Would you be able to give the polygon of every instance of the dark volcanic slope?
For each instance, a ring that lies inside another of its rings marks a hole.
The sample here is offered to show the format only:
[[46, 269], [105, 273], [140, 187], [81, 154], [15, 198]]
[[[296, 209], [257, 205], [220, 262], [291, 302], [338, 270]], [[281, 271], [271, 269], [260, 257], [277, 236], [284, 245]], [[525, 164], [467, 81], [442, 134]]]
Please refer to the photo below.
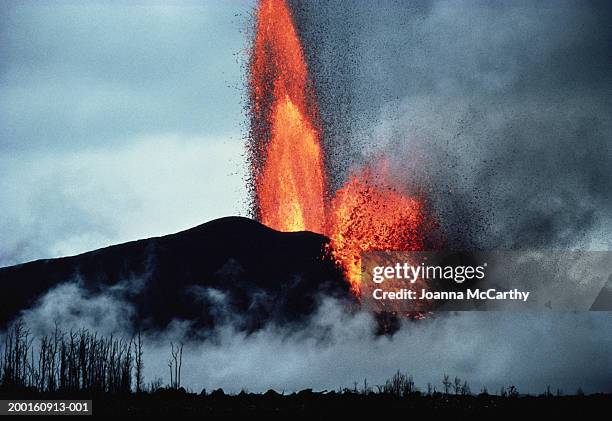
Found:
[[194, 321], [196, 326], [202, 328], [212, 327], [224, 315], [230, 314], [239, 318], [241, 327], [248, 330], [256, 329], [271, 321], [279, 323], [297, 321], [314, 311], [319, 293], [348, 298], [348, 286], [331, 260], [322, 257], [327, 238], [310, 232], [284, 233], [275, 231], [247, 218], [227, 217], [175, 234], [117, 245], [71, 257], [43, 260], [0, 269], [0, 283], [2, 290], [0, 301], [0, 327], [4, 327], [22, 311], [35, 305], [37, 300], [53, 287], [64, 282], [77, 282], [91, 295], [106, 293], [110, 290], [133, 305], [135, 311], [134, 324], [146, 328], [162, 328], [174, 319]]

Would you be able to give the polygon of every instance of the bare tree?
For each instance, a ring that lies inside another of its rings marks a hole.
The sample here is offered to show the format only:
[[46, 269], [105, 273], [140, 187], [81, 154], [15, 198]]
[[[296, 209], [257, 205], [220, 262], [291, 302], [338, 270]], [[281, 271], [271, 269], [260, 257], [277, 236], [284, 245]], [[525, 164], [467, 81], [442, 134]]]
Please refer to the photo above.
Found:
[[393, 376], [392, 378], [387, 380], [383, 388], [384, 393], [392, 394], [396, 396], [403, 397], [408, 396], [414, 394], [416, 390], [414, 381], [412, 376], [407, 375], [402, 373], [398, 370]]
[[462, 396], [463, 395], [469, 395], [471, 394], [471, 390], [467, 381], [467, 380], [462, 384], [460, 392]]
[[169, 368], [170, 374], [170, 387], [173, 388], [174, 386], [173, 367], [173, 363], [172, 359], [169, 359], [167, 364]]
[[444, 390], [444, 394], [448, 395], [450, 390], [451, 384], [450, 380], [448, 375], [444, 374], [442, 383], [443, 385]]
[[176, 346], [171, 342], [171, 357], [168, 363], [170, 370], [170, 387], [176, 389], [180, 388], [181, 380], [182, 356], [183, 352], [183, 344], [181, 343]]
[[130, 341], [108, 337], [100, 337], [85, 330], [71, 331], [67, 333], [62, 332], [57, 324], [54, 333], [50, 336], [44, 335], [36, 346], [23, 321], [18, 321], [8, 329], [2, 349], [0, 361], [0, 385], [12, 387], [28, 387], [47, 392], [64, 391], [98, 391], [112, 393], [127, 393], [131, 391], [133, 355]]
[[135, 373], [136, 389], [136, 393], [141, 393], [143, 390], [144, 381], [143, 368], [143, 344], [141, 334], [139, 330], [134, 341], [135, 363]]
[[457, 395], [460, 393], [461, 389], [461, 379], [457, 377], [455, 377], [454, 380], [453, 387], [455, 395]]
[[31, 347], [33, 341], [30, 337], [30, 333], [24, 321], [19, 319], [7, 330], [3, 347], [3, 355], [2, 362], [0, 366], [0, 379], [2, 384], [20, 387], [29, 386], [37, 376], [34, 372], [32, 351]]
[[364, 378], [363, 390], [363, 394], [366, 395], [370, 394], [371, 393], [371, 389], [368, 384], [367, 379], [368, 378]]

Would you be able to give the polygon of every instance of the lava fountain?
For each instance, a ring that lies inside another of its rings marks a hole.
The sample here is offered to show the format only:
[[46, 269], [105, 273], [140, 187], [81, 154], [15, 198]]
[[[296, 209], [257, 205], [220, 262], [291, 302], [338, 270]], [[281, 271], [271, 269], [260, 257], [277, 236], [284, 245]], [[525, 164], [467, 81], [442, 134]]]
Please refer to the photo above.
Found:
[[307, 230], [322, 233], [325, 219], [324, 201], [325, 191], [325, 182], [323, 158], [320, 142], [320, 135], [317, 127], [318, 115], [302, 49], [290, 12], [284, 0], [262, 0], [257, 13], [256, 32], [250, 69], [250, 89], [252, 109], [252, 138], [255, 143], [251, 149], [253, 161], [259, 164], [252, 167], [256, 198], [257, 214], [260, 221], [269, 227], [282, 231], [296, 231]]
[[344, 186], [330, 196], [327, 191], [324, 156], [322, 151], [318, 111], [303, 52], [290, 10], [285, 0], [262, 0], [257, 10], [255, 32], [249, 71], [249, 89], [251, 122], [250, 141], [248, 145], [255, 215], [263, 224], [280, 231], [296, 231], [307, 230], [327, 235], [330, 239], [329, 252], [344, 271], [353, 291], [358, 294], [360, 290], [361, 254], [366, 251], [383, 250], [423, 250], [422, 228], [424, 219], [423, 207], [420, 201], [403, 193], [400, 189], [390, 187], [394, 184], [389, 171], [374, 171], [371, 166], [353, 172]]

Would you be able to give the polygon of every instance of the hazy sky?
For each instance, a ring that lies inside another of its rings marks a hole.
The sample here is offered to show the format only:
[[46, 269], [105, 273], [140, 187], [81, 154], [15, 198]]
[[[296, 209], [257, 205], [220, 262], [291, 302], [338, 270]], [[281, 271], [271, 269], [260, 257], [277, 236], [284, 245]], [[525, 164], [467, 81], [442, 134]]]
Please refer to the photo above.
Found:
[[248, 20], [254, 4], [250, 2], [155, 2], [143, 6], [144, 2], [62, 2], [4, 1], [0, 6], [0, 200], [3, 215], [0, 219], [0, 266], [37, 258], [66, 255], [114, 243], [181, 230], [221, 216], [245, 213], [243, 170], [244, 103], [243, 70], [246, 56]]
[[[585, 247], [608, 250], [612, 231], [611, 75], [609, 18], [612, 10], [605, 2], [559, 1], [555, 6], [530, 2], [414, 1], [353, 2], [350, 8], [338, 0], [290, 1], [315, 85], [324, 126], [332, 188], [342, 183], [350, 166], [368, 160], [368, 153], [387, 154], [397, 177], [430, 190], [431, 200], [449, 237], [474, 238], [477, 246]], [[67, 2], [4, 1], [0, 6], [0, 207], [0, 265], [71, 254], [119, 242], [179, 231], [221, 216], [247, 213], [243, 140], [246, 132], [244, 74], [254, 2], [234, 1], [170, 2]]]

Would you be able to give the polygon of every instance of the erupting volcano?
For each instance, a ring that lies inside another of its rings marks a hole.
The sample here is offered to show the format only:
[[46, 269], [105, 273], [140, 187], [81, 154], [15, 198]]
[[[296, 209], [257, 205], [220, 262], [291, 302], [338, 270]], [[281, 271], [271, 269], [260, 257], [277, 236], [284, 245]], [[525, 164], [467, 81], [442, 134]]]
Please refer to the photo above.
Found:
[[325, 161], [315, 92], [308, 75], [308, 70], [301, 44], [290, 10], [285, 0], [261, 0], [256, 15], [255, 37], [251, 56], [249, 80], [251, 127], [249, 145], [254, 214], [263, 224], [280, 231], [299, 231], [306, 230], [324, 234], [330, 238], [330, 253], [343, 269], [354, 293], [360, 291], [361, 253], [371, 250], [420, 250], [424, 248], [422, 232], [424, 217], [422, 202], [405, 194], [394, 186], [391, 174], [375, 172], [371, 167], [356, 170], [350, 175], [346, 184], [334, 193], [327, 190], [325, 166], [332, 164]]

